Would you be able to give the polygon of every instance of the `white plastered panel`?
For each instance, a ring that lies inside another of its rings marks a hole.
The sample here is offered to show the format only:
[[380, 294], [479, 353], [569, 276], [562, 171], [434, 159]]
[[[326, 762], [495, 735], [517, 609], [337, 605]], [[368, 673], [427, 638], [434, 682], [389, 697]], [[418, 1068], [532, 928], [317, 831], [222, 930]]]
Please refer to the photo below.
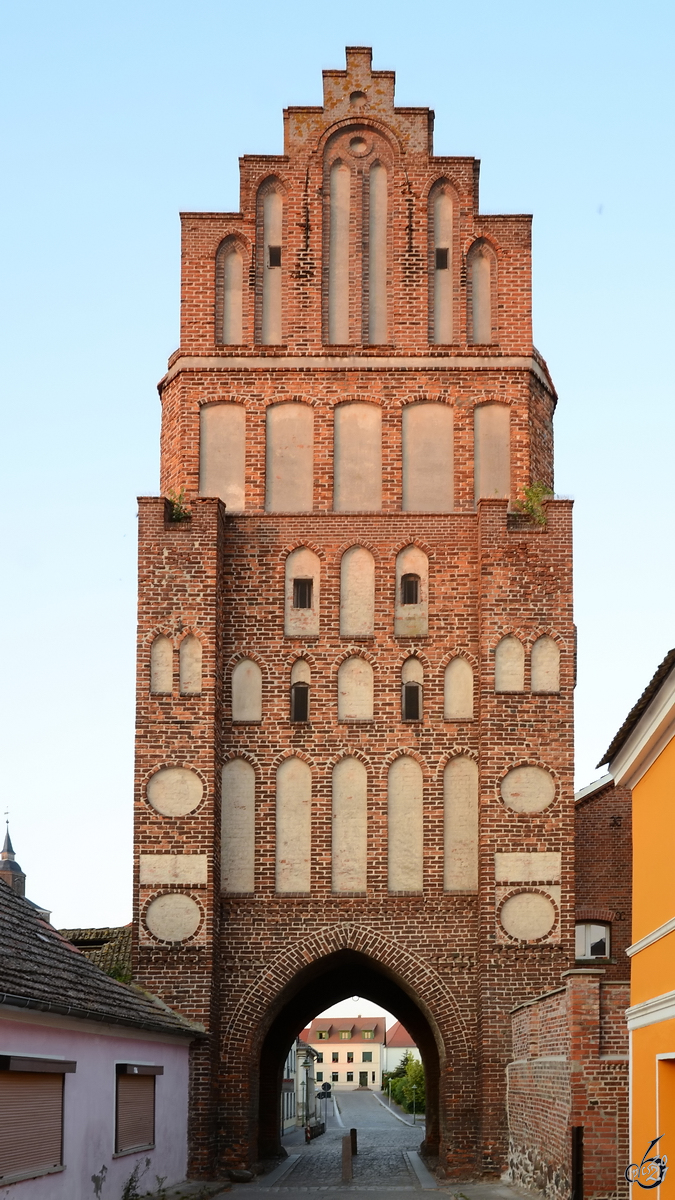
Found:
[[355, 546], [347, 550], [343, 556], [341, 563], [340, 632], [342, 637], [365, 637], [372, 636], [374, 631], [374, 609], [375, 565], [373, 556], [365, 547]]
[[374, 163], [369, 172], [369, 247], [368, 270], [369, 320], [369, 343], [374, 345], [387, 343], [387, 214], [388, 204], [386, 167], [380, 163]]
[[263, 224], [264, 236], [262, 336], [262, 344], [280, 344], [282, 340], [282, 268], [269, 266], [269, 246], [282, 246], [283, 212], [283, 198], [279, 191], [270, 190], [263, 196]]
[[224, 765], [222, 772], [222, 795], [221, 812], [222, 816], [221, 867], [222, 889], [227, 892], [253, 893], [255, 885], [255, 771], [252, 765], [243, 759], [235, 758]]
[[365, 891], [367, 874], [367, 772], [363, 764], [352, 756], [339, 760], [332, 772], [332, 887], [334, 892], [356, 892]]
[[313, 410], [308, 404], [289, 402], [268, 407], [266, 422], [266, 510], [270, 512], [311, 512], [313, 505]]
[[277, 772], [276, 815], [276, 890], [280, 893], [294, 892], [305, 893], [310, 891], [311, 879], [311, 772], [309, 766], [296, 756], [283, 761]]
[[453, 408], [447, 404], [433, 403], [405, 405], [402, 416], [403, 460], [403, 510], [416, 512], [448, 512], [452, 510], [454, 501], [453, 490]]
[[[409, 544], [397, 555], [396, 566], [395, 636], [428, 636], [428, 560], [426, 554], [417, 546]], [[418, 604], [402, 605], [401, 582], [405, 574], [417, 574], [420, 580], [419, 589], [420, 599]]]
[[533, 692], [542, 693], [557, 693], [560, 689], [560, 651], [557, 642], [548, 636], [542, 636], [536, 640], [532, 648], [531, 657], [531, 686]]
[[[285, 569], [285, 635], [295, 637], [315, 637], [319, 636], [320, 616], [320, 560], [314, 552], [305, 547], [299, 547], [287, 557]], [[293, 579], [312, 579], [312, 608], [293, 608], [294, 595]]]
[[171, 694], [173, 689], [173, 647], [169, 639], [162, 634], [154, 639], [151, 647], [150, 666], [150, 676], [151, 680], [150, 689], [153, 694]]
[[512, 635], [502, 638], [495, 650], [495, 692], [521, 692], [524, 688], [524, 667], [525, 659], [523, 646], [519, 639]]
[[396, 759], [390, 768], [388, 779], [388, 886], [390, 891], [422, 892], [423, 888], [423, 779], [421, 767], [411, 756], [404, 756]]
[[489, 249], [483, 244], [475, 247], [470, 253], [469, 268], [471, 276], [472, 300], [472, 340], [474, 344], [489, 344], [492, 340], [491, 276], [491, 258]]
[[373, 720], [373, 670], [371, 664], [358, 655], [345, 660], [340, 666], [338, 673], [338, 720]]
[[446, 720], [462, 720], [473, 719], [474, 696], [473, 671], [471, 664], [465, 659], [461, 657], [455, 657], [447, 666], [445, 670], [444, 687], [444, 716]]
[[505, 804], [515, 812], [524, 813], [540, 812], [549, 806], [555, 798], [556, 787], [553, 777], [543, 768], [531, 765], [523, 765], [511, 769], [501, 782], [500, 791]]
[[245, 503], [246, 412], [242, 405], [223, 403], [203, 406], [200, 411], [200, 494], [204, 496], [217, 496], [223, 501], [230, 512], [244, 512]]
[[350, 249], [349, 245], [351, 172], [348, 166], [341, 162], [335, 162], [331, 168], [330, 177], [330, 234], [329, 257], [329, 341], [334, 344], [347, 344], [349, 340], [349, 275]]
[[382, 448], [381, 409], [374, 404], [354, 402], [337, 405], [334, 416], [334, 511], [380, 511], [382, 504]]
[[232, 721], [253, 722], [260, 721], [262, 717], [262, 673], [258, 663], [245, 657], [233, 667], [231, 678], [232, 694]]
[[508, 498], [510, 494], [510, 411], [507, 405], [499, 403], [489, 403], [477, 406], [474, 416], [474, 457], [475, 491], [476, 499], [485, 498]]
[[182, 640], [179, 651], [180, 681], [180, 694], [200, 694], [202, 690], [202, 645], [200, 639], [191, 634]]
[[243, 261], [241, 253], [234, 247], [226, 251], [223, 267], [223, 344], [238, 345], [242, 343], [242, 301]]
[[447, 765], [444, 772], [444, 886], [446, 891], [476, 891], [478, 886], [478, 767], [474, 760], [463, 755], [452, 759]]
[[175, 884], [202, 885], [207, 883], [207, 871], [208, 861], [206, 855], [183, 854], [140, 854], [139, 880], [142, 885], [163, 884]]
[[447, 269], [434, 269], [434, 342], [448, 345], [453, 339], [453, 263], [452, 259], [453, 225], [453, 200], [451, 195], [440, 187], [433, 195], [434, 247], [447, 250], [448, 262]]

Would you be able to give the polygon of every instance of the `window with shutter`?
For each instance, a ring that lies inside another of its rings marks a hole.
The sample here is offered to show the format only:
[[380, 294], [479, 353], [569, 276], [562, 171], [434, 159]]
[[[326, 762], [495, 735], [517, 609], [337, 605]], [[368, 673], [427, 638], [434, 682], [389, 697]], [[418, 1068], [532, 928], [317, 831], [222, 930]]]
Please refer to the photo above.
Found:
[[129, 1064], [118, 1064], [117, 1071], [115, 1153], [120, 1154], [154, 1146], [155, 1129], [155, 1075], [163, 1073], [163, 1067], [136, 1066]]
[[63, 1094], [65, 1074], [51, 1070], [43, 1072], [0, 1069], [0, 1185], [62, 1169]]

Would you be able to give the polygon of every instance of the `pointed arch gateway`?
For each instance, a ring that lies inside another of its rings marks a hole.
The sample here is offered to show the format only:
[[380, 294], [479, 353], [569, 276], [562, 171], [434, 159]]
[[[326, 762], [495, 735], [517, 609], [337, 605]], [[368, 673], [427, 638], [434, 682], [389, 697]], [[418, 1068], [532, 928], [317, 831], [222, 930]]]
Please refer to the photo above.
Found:
[[472, 1161], [473, 1148], [467, 1135], [475, 1121], [473, 1108], [476, 1091], [475, 1066], [470, 1054], [470, 1036], [457, 1000], [442, 975], [377, 929], [345, 923], [319, 930], [312, 936], [295, 943], [267, 962], [258, 982], [241, 995], [224, 1032], [224, 1055], [230, 1071], [238, 1077], [236, 1097], [227, 1087], [222, 1097], [231, 1143], [247, 1143], [251, 1162], [281, 1154], [278, 1116], [283, 1066], [291, 1042], [312, 1018], [332, 1004], [356, 993], [391, 1012], [407, 1028], [420, 1050], [427, 1080], [426, 1136], [420, 1151], [428, 1156], [444, 1155], [450, 1146], [459, 1167]]

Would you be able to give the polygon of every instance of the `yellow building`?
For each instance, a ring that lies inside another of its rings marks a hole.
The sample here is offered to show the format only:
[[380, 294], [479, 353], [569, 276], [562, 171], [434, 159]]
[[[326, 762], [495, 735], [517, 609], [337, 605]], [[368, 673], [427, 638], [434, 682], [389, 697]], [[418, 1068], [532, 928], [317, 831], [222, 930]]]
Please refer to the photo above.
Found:
[[[670, 651], [612, 742], [605, 757], [616, 783], [632, 788], [633, 828], [633, 916], [632, 945], [626, 950], [631, 960], [631, 1005], [627, 1012], [630, 1050], [630, 1162], [637, 1165], [631, 1173], [636, 1177], [644, 1156], [658, 1161], [644, 1162], [638, 1178], [643, 1188], [662, 1179], [658, 1193], [660, 1200], [675, 1199], [675, 649]], [[671, 1164], [664, 1177], [660, 1155], [665, 1155]], [[632, 1191], [638, 1191], [637, 1179]]]

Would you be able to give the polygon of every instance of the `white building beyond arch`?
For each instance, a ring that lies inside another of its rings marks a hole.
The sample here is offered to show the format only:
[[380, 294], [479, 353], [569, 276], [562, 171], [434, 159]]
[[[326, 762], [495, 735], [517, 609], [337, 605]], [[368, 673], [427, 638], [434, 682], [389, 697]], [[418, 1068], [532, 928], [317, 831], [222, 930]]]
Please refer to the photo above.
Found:
[[393, 761], [388, 774], [388, 891], [422, 892], [423, 888], [423, 783], [422, 770], [418, 762], [410, 756], [402, 756]]
[[417, 403], [404, 406], [402, 417], [403, 491], [402, 507], [404, 511], [431, 512], [451, 512], [454, 505], [453, 471], [454, 467], [453, 424], [453, 410], [450, 405], [438, 403]]
[[281, 764], [277, 771], [276, 790], [276, 889], [278, 893], [307, 893], [311, 889], [311, 770], [304, 761], [296, 757], [290, 757]]
[[335, 765], [332, 775], [332, 888], [334, 892], [362, 892], [366, 890], [367, 880], [367, 774], [365, 766], [355, 757], [345, 757]]
[[252, 765], [243, 759], [236, 758], [224, 764], [222, 771], [222, 790], [221, 813], [222, 832], [221, 845], [221, 871], [222, 889], [227, 892], [252, 893], [255, 889], [255, 771]]

